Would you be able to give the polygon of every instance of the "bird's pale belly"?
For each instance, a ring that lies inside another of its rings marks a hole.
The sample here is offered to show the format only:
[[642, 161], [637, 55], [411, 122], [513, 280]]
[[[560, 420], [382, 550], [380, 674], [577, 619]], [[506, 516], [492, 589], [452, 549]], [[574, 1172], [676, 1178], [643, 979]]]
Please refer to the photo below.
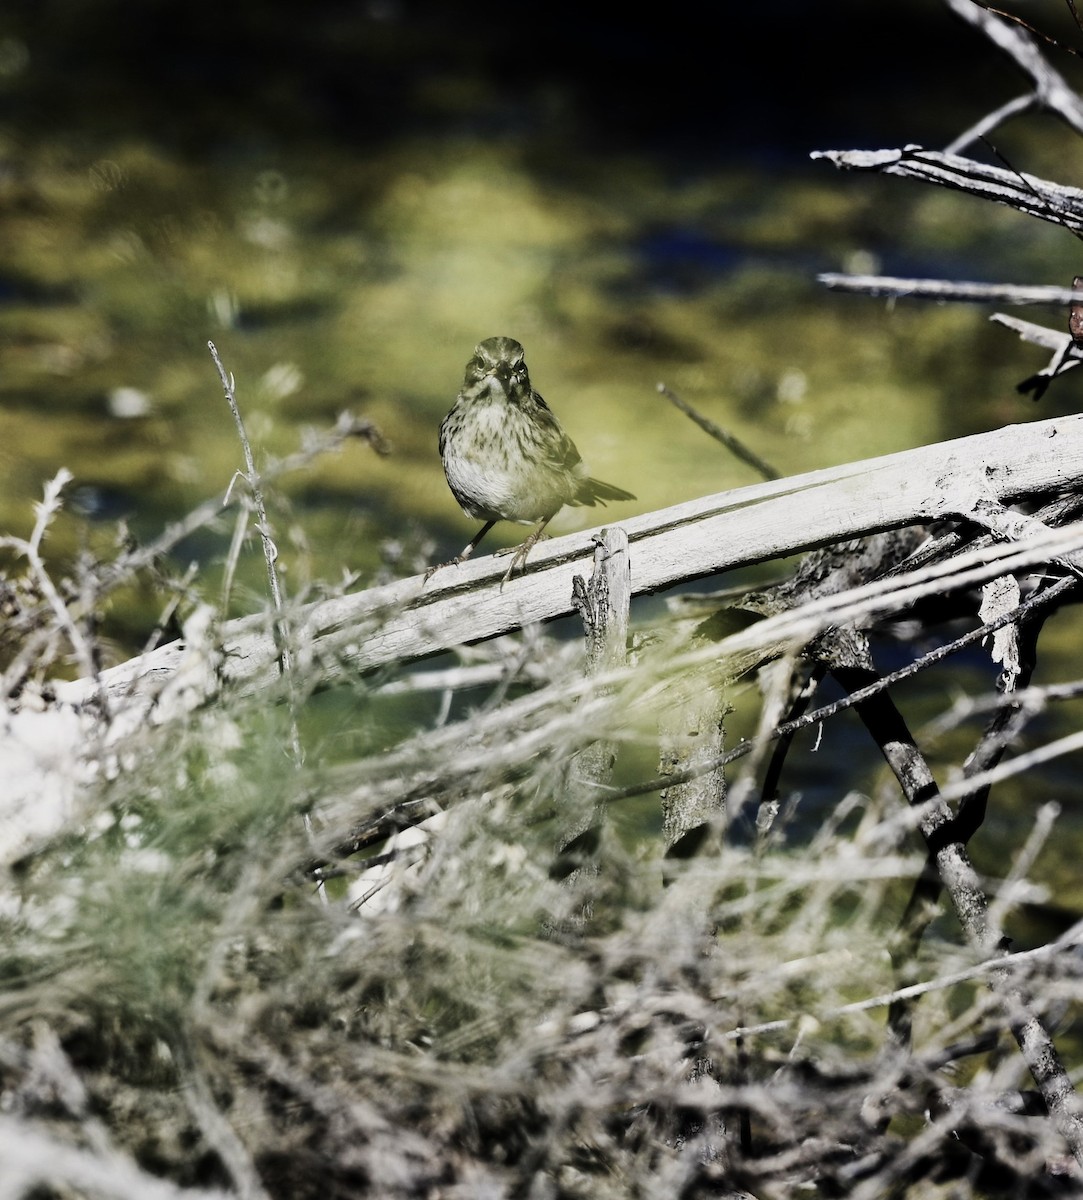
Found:
[[449, 414], [446, 444], [443, 450], [445, 474], [455, 498], [468, 516], [485, 521], [505, 520], [529, 525], [555, 514], [573, 496], [579, 481], [574, 472], [559, 467], [543, 458], [544, 451], [530, 422], [513, 406], [475, 402], [460, 411], [463, 419], [456, 425]]
[[477, 458], [453, 448], [446, 458], [445, 471], [450, 488], [465, 513], [472, 518], [484, 521], [504, 520], [522, 524], [531, 524], [553, 515], [566, 501], [569, 490], [568, 481], [563, 474], [522, 462], [506, 469], [497, 469], [491, 456]]
[[[530, 535], [515, 552], [504, 578], [505, 583], [520, 568], [550, 521], [564, 505], [604, 505], [607, 500], [635, 499], [630, 493], [589, 476], [575, 446], [541, 396], [532, 389], [520, 342], [508, 337], [491, 337], [477, 344], [473, 358], [466, 364], [462, 390], [440, 427], [439, 450], [449, 487], [466, 515], [484, 523], [461, 553], [441, 566], [460, 565], [469, 559], [492, 526], [501, 520], [536, 525]], [[425, 574], [427, 578], [440, 567], [433, 567]]]

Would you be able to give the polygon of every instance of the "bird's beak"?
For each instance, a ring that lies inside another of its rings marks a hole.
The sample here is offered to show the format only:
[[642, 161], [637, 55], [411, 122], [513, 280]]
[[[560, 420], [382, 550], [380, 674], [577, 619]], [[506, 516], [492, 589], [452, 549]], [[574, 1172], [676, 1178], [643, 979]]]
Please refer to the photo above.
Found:
[[509, 393], [509, 387], [511, 372], [508, 366], [503, 363], [499, 363], [488, 372], [486, 377], [490, 380], [490, 391], [498, 392], [506, 398]]

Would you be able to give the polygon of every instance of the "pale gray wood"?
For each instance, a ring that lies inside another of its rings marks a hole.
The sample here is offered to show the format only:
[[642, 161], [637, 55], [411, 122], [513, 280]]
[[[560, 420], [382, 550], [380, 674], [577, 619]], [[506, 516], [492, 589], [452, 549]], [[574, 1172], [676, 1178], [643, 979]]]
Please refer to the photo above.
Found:
[[990, 41], [1011, 58], [1022, 71], [1030, 77], [1034, 90], [1034, 99], [1042, 108], [1054, 112], [1079, 134], [1083, 134], [1083, 100], [1058, 71], [1047, 61], [1030, 33], [971, 0], [946, 0], [947, 5], [955, 15], [979, 29]]
[[1067, 305], [1083, 302], [1083, 293], [1070, 288], [1051, 285], [1019, 285], [950, 280], [858, 275], [826, 272], [818, 275], [816, 279], [830, 290], [896, 298], [917, 297], [934, 300], [974, 303], [1003, 303], [1017, 305]]
[[[585, 674], [594, 679], [626, 664], [631, 592], [628, 537], [620, 527], [608, 527], [596, 539], [593, 560], [593, 570], [589, 580], [576, 575], [573, 585], [573, 602], [584, 623], [586, 647]], [[558, 849], [561, 856], [570, 857], [565, 883], [581, 885], [585, 879], [598, 873], [598, 852], [604, 832], [607, 808], [603, 794], [610, 783], [615, 762], [615, 745], [607, 738], [598, 738], [574, 755], [569, 764], [561, 817]], [[604, 695], [610, 690], [601, 684], [593, 694]], [[590, 915], [590, 901], [579, 917]]]
[[1070, 354], [1075, 361], [1083, 357], [1083, 353], [1071, 345], [1072, 341], [1071, 335], [1066, 331], [1053, 329], [1002, 313], [994, 313], [989, 316], [990, 321], [1000, 324], [1016, 332], [1022, 340], [1054, 351]]
[[[719, 493], [620, 521], [629, 539], [633, 595], [858, 536], [938, 518], [972, 514], [982, 501], [1010, 502], [1021, 497], [1070, 489], [1083, 479], [1083, 417], [1075, 415], [1021, 425]], [[306, 606], [286, 617], [301, 668], [313, 659], [330, 679], [343, 667], [361, 670], [420, 659], [463, 644], [479, 641], [571, 613], [573, 576], [591, 571], [596, 529], [541, 542], [532, 553], [526, 573], [498, 586], [506, 567], [503, 558], [490, 556], [440, 570], [426, 583], [424, 575]], [[184, 643], [176, 642], [101, 673], [99, 679], [57, 683], [56, 694], [63, 703], [87, 703], [103, 688], [114, 705], [126, 698], [155, 696], [172, 679], [187, 655]], [[277, 652], [265, 616], [230, 621], [221, 627], [221, 677], [244, 690], [257, 689], [275, 681]]]
[[1030, 174], [994, 166], [962, 156], [909, 145], [900, 149], [829, 151], [814, 151], [809, 157], [827, 159], [841, 169], [868, 171], [917, 179], [1007, 205], [1023, 213], [1077, 231], [1083, 229], [1083, 190], [1058, 184]]
[[[630, 616], [631, 582], [627, 534], [617, 526], [602, 531], [595, 545], [592, 573], [589, 580], [575, 576], [573, 601], [584, 622], [586, 646], [586, 674], [593, 678], [626, 664]], [[574, 756], [569, 771], [575, 817], [562, 831], [562, 848], [589, 829], [603, 824], [605, 807], [598, 791], [610, 783], [615, 755], [613, 744], [608, 739], [598, 739]], [[606, 694], [606, 688], [598, 688], [596, 694]]]
[[[678, 684], [678, 698], [659, 712], [659, 776], [663, 777], [716, 763], [725, 749], [724, 719], [727, 710], [719, 672], [709, 669], [687, 672]], [[683, 779], [662, 789], [660, 796], [663, 816], [663, 836], [668, 851], [701, 829], [706, 837], [714, 824], [720, 833], [725, 812], [726, 788], [724, 768], [715, 765], [690, 779]], [[697, 842], [696, 854], [705, 853], [703, 847]]]

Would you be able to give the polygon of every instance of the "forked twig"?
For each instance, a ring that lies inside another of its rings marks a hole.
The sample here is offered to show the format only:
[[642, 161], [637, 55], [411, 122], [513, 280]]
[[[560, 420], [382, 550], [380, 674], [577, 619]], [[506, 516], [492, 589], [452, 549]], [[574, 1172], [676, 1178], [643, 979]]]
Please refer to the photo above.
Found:
[[[35, 504], [36, 520], [29, 539], [6, 537], [0, 538], [0, 546], [6, 546], [26, 559], [34, 581], [68, 640], [81, 670], [91, 679], [96, 679], [100, 664], [78, 625], [68, 604], [64, 601], [52, 580], [41, 554], [41, 545], [50, 524], [61, 506], [61, 493], [74, 476], [65, 468], [61, 468], [53, 479], [46, 484], [43, 500]], [[12, 683], [20, 679], [26, 647], [23, 654], [19, 654], [3, 675], [2, 694], [7, 694]]]
[[[212, 341], [208, 341], [208, 346], [221, 380], [225, 396], [236, 424], [245, 459], [246, 469], [244, 475], [251, 496], [267, 569], [269, 587], [276, 616], [275, 629], [279, 631], [279, 622], [284, 611], [284, 600], [276, 564], [278, 553], [267, 512], [259, 476], [256, 470], [251, 446], [235, 396], [235, 386], [232, 374], [227, 375], [216, 347]], [[291, 667], [291, 654], [285, 638], [280, 638], [279, 643], [279, 657], [283, 673], [288, 673]]]
[[[208, 340], [208, 346], [220, 377], [225, 395], [236, 424], [245, 459], [246, 469], [244, 476], [255, 512], [265, 560], [274, 613], [272, 627], [280, 670], [287, 681], [292, 696], [294, 682], [292, 669], [293, 661], [282, 590], [277, 568], [278, 550], [273, 538], [259, 476], [256, 470], [252, 450], [235, 396], [233, 375], [227, 374], [214, 343]], [[304, 757], [296, 715], [296, 706], [291, 699], [290, 710], [292, 756], [296, 764], [301, 765]], [[233, 544], [239, 544], [236, 536]]]

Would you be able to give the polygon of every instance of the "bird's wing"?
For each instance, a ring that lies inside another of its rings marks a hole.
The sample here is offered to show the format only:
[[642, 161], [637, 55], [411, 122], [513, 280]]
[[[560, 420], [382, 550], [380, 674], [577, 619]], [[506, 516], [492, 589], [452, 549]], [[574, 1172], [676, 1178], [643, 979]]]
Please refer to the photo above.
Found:
[[535, 415], [539, 423], [545, 427], [547, 435], [543, 444], [545, 460], [551, 466], [562, 471], [571, 472], [582, 460], [577, 448], [539, 394], [535, 392], [533, 396], [538, 406]]

